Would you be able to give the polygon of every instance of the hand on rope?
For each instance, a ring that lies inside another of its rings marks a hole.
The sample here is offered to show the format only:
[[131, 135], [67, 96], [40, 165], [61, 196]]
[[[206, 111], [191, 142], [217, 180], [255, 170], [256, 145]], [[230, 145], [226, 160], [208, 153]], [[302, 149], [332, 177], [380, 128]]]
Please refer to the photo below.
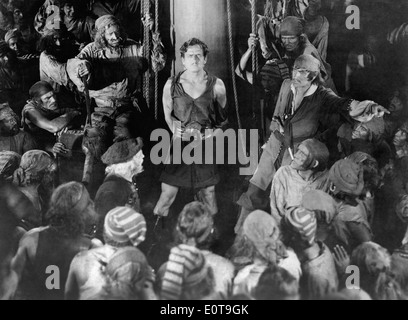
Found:
[[252, 33], [251, 33], [249, 38], [248, 39], [248, 47], [252, 49], [253, 48], [258, 48], [260, 41], [259, 37], [256, 34]]

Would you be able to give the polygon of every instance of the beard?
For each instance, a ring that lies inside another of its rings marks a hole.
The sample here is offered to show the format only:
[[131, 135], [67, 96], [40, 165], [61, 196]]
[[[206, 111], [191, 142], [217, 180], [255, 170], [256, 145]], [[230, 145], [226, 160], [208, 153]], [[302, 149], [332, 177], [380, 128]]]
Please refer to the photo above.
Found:
[[47, 54], [48, 54], [54, 58], [57, 62], [62, 63], [66, 63], [68, 59], [67, 58], [64, 52], [64, 50], [60, 47], [55, 46], [47, 50]]

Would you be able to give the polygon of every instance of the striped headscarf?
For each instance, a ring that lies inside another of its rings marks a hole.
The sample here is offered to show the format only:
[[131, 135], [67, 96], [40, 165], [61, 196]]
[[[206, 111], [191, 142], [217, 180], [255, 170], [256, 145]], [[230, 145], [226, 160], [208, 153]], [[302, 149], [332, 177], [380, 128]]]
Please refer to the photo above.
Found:
[[196, 286], [208, 276], [209, 267], [202, 252], [198, 249], [194, 247], [182, 244], [172, 249], [170, 255], [166, 268], [163, 279], [161, 293], [161, 298], [164, 300], [178, 300], [182, 297], [183, 288]]
[[145, 240], [147, 228], [146, 227], [146, 222], [144, 216], [137, 212], [131, 208], [127, 207], [118, 207], [108, 212], [105, 218], [104, 231], [105, 236], [113, 241], [121, 244], [125, 244], [130, 241], [133, 245], [133, 246], [137, 246]]
[[301, 207], [292, 207], [287, 210], [285, 216], [285, 222], [295, 230], [300, 236], [303, 241], [307, 242], [310, 246], [314, 243], [316, 234], [317, 227], [317, 223], [316, 218], [313, 212], [307, 210]]
[[13, 176], [15, 170], [19, 167], [21, 159], [20, 155], [14, 152], [10, 151], [3, 151], [1, 152], [0, 153], [0, 178], [7, 179]]

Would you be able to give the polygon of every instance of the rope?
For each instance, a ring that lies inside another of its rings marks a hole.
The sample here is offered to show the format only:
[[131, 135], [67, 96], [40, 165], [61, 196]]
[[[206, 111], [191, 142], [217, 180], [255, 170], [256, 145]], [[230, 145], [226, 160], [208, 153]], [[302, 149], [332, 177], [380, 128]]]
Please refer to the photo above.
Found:
[[234, 57], [233, 40], [232, 25], [231, 4], [231, 0], [227, 0], [227, 12], [228, 26], [229, 46], [230, 60], [231, 68], [232, 82], [233, 88], [234, 98], [236, 113], [238, 124], [238, 128], [242, 130], [242, 125], [240, 116], [239, 111], [239, 105], [237, 87], [234, 67], [235, 67], [234, 63], [235, 61]]
[[[143, 46], [144, 56], [149, 62], [150, 60], [150, 31], [148, 26], [144, 26], [144, 33]], [[149, 70], [147, 70], [144, 76], [143, 88], [144, 96], [145, 99], [148, 107], [150, 108], [150, 74]], [[144, 0], [142, 8], [142, 15], [145, 19], [149, 14], [150, 8], [150, 0]]]
[[[252, 32], [253, 34], [257, 34], [257, 25], [256, 4], [256, 0], [252, 0], [251, 3], [251, 16]], [[258, 58], [257, 51], [256, 47], [253, 47], [252, 50], [252, 72], [255, 78], [255, 75], [258, 75]], [[254, 85], [255, 83], [255, 79], [254, 80]]]
[[[158, 120], [158, 108], [159, 108], [158, 104], [159, 94], [159, 73], [157, 69], [155, 72], [155, 120]], [[155, 0], [155, 33], [158, 34], [159, 32], [159, 0]]]
[[243, 135], [242, 126], [239, 110], [239, 104], [237, 88], [235, 69], [234, 48], [233, 43], [232, 20], [231, 0], [227, 0], [227, 11], [228, 29], [229, 45], [230, 61], [231, 69], [232, 83], [234, 96], [234, 100], [236, 113], [239, 132], [243, 153], [248, 155], [246, 151], [245, 138]]
[[[252, 65], [253, 83], [255, 89], [255, 84], [257, 83], [256, 79], [258, 75], [258, 60], [257, 49], [254, 45], [254, 47], [252, 47]], [[257, 34], [256, 22], [256, 0], [251, 0], [251, 16], [252, 32], [253, 34]], [[256, 95], [256, 94], [254, 90], [254, 96], [252, 106], [252, 118], [254, 119], [256, 118], [255, 111], [255, 106], [257, 102]]]

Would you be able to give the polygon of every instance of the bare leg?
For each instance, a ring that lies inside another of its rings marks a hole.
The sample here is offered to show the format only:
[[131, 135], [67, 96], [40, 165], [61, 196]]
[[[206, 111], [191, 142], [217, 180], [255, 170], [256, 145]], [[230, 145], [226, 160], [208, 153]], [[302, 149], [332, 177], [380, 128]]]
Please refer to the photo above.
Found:
[[167, 217], [169, 214], [169, 209], [175, 200], [179, 189], [180, 188], [163, 183], [162, 184], [162, 192], [159, 200], [154, 210], [154, 215], [158, 215], [163, 217]]

